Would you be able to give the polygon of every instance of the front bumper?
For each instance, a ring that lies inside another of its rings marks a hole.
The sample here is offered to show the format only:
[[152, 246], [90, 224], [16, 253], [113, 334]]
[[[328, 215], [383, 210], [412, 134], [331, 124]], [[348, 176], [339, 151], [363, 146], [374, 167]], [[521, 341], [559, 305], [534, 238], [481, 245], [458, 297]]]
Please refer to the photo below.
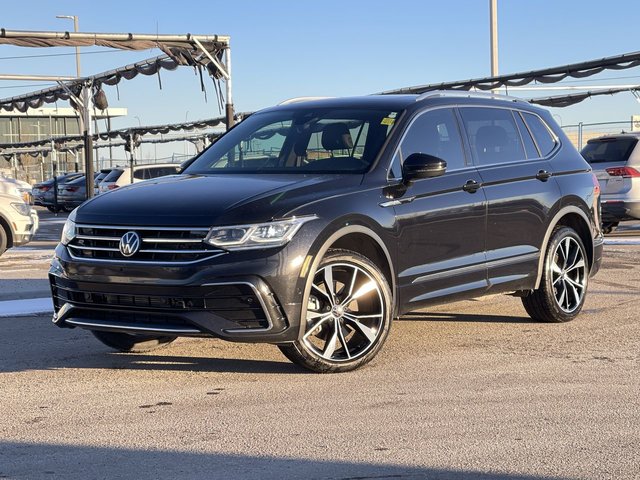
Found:
[[267, 253], [254, 251], [230, 254], [190, 265], [170, 266], [153, 264], [135, 265], [117, 262], [105, 263], [79, 260], [70, 256], [65, 246], [58, 245], [49, 273], [55, 312], [52, 320], [58, 327], [81, 328], [128, 333], [187, 336], [210, 336], [232, 341], [276, 343], [284, 343], [296, 340], [299, 333], [300, 301], [306, 280], [300, 273], [300, 262], [291, 262], [290, 250], [286, 248]]

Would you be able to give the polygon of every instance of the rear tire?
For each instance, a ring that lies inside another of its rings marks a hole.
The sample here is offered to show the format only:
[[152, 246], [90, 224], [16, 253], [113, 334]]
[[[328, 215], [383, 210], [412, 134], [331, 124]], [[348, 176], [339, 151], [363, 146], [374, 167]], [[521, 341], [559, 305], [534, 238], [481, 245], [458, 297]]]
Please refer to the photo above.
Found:
[[392, 317], [392, 297], [388, 282], [378, 267], [367, 258], [355, 252], [344, 250], [330, 250], [321, 261], [312, 279], [312, 286], [309, 296], [304, 299], [305, 317], [301, 319], [304, 329], [303, 337], [296, 342], [278, 346], [283, 354], [294, 363], [314, 372], [323, 373], [333, 373], [350, 371], [358, 368], [372, 360], [382, 347], [388, 335]]
[[613, 232], [617, 227], [619, 224], [619, 222], [611, 222], [607, 223], [603, 223], [602, 230], [604, 234], [609, 234]]
[[573, 320], [579, 313], [583, 307], [587, 291], [589, 272], [589, 266], [585, 248], [582, 241], [575, 231], [569, 227], [559, 226], [554, 231], [549, 241], [545, 257], [544, 269], [539, 288], [535, 290], [529, 295], [522, 298], [523, 306], [531, 318], [537, 321], [552, 323], [561, 323]]
[[178, 337], [172, 336], [136, 335], [132, 334], [100, 331], [92, 331], [92, 334], [101, 342], [107, 346], [122, 352], [131, 353], [141, 353], [151, 351], [167, 345], [174, 341]]

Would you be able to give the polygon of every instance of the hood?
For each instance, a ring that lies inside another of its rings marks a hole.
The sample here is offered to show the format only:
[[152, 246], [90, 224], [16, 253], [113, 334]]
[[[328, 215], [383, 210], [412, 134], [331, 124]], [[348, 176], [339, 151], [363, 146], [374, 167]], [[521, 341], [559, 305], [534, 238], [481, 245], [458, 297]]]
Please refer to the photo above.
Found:
[[153, 226], [204, 226], [261, 222], [283, 217], [290, 211], [306, 203], [358, 188], [362, 180], [362, 175], [275, 175], [271, 174], [253, 175], [224, 174], [220, 175], [179, 175], [141, 182], [114, 190], [98, 196], [83, 204], [76, 212], [76, 222], [83, 223]]

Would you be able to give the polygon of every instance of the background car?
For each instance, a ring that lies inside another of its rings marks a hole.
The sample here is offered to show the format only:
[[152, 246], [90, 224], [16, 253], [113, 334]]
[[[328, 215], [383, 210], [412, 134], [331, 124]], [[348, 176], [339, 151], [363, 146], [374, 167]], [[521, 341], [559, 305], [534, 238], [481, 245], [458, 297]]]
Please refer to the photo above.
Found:
[[15, 185], [24, 201], [29, 204], [33, 204], [32, 186], [27, 182], [12, 178], [5, 177], [0, 174], [0, 181], [7, 182]]
[[601, 187], [602, 218], [604, 233], [610, 233], [622, 221], [640, 219], [640, 142], [640, 133], [627, 133], [629, 134], [609, 135], [589, 140], [587, 144], [582, 150], [582, 155], [591, 165]]
[[113, 169], [103, 180], [99, 186], [99, 193], [103, 193], [132, 183], [136, 183], [141, 181], [179, 173], [180, 169], [180, 164], [167, 164], [137, 165], [133, 167], [133, 181], [130, 167], [118, 167]]
[[10, 179], [0, 178], [0, 256], [8, 248], [21, 245], [31, 241], [37, 230], [39, 225], [37, 212], [26, 202], [24, 201], [21, 193], [15, 182], [10, 181]]
[[99, 173], [95, 176], [94, 183], [94, 195], [100, 194], [99, 193], [99, 185], [113, 169], [111, 168], [107, 168], [109, 169], [101, 169]]
[[[33, 186], [32, 190], [33, 200], [35, 205], [43, 206], [53, 212], [60, 210], [62, 206], [58, 204], [55, 194], [54, 185], [54, 178], [49, 179], [44, 181]], [[56, 177], [56, 181], [59, 186], [82, 176], [84, 174], [77, 172], [72, 173], [67, 173]]]

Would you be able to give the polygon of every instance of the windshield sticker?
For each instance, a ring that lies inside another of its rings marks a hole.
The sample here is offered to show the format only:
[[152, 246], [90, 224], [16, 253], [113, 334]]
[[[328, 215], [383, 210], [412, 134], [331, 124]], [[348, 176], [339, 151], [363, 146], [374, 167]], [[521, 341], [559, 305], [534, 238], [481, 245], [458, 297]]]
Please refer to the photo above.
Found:
[[390, 126], [394, 124], [395, 123], [395, 119], [394, 118], [386, 117], [382, 119], [381, 124], [381, 125], [385, 125]]

